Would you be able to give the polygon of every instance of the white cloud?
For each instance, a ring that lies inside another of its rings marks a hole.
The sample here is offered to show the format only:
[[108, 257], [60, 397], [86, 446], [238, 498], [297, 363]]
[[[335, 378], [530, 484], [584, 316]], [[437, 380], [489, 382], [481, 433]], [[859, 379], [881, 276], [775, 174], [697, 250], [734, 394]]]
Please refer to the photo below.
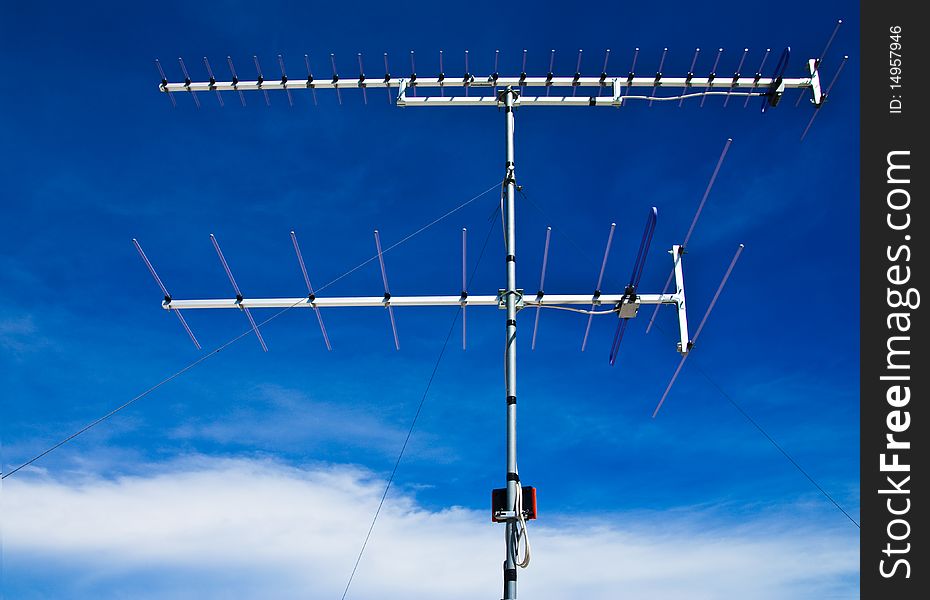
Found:
[[[231, 597], [230, 581], [235, 581], [235, 598], [339, 598], [383, 489], [383, 482], [356, 468], [341, 466], [296, 468], [261, 460], [196, 457], [150, 467], [151, 474], [107, 480], [91, 474], [78, 480], [59, 480], [37, 471], [5, 480], [3, 497], [6, 579], [14, 584], [26, 572], [38, 577], [45, 569], [67, 597], [202, 598]], [[683, 509], [669, 513], [552, 516], [541, 507], [543, 518], [531, 525], [533, 563], [519, 575], [521, 598], [816, 598], [857, 596], [858, 535], [848, 527], [796, 522], [781, 515], [751, 519]], [[439, 511], [426, 510], [410, 495], [391, 491], [348, 597], [352, 598], [494, 598], [500, 591], [503, 527], [490, 524], [488, 512], [454, 507]]]

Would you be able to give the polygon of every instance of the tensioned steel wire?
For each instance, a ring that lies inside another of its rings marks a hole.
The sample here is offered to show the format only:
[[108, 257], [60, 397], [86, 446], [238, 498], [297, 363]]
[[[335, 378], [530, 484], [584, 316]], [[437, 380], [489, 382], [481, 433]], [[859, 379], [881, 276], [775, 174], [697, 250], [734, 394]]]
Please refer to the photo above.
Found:
[[[142, 392], [29, 459], [8, 472], [0, 474], [0, 480], [5, 479], [39, 460], [140, 400], [229, 347], [243, 338], [251, 334], [255, 331], [251, 328], [237, 335], [148, 388]], [[492, 186], [462, 203], [384, 249], [382, 253], [386, 253], [406, 242], [498, 188], [500, 184], [496, 181]], [[329, 287], [368, 264], [378, 259], [378, 255], [374, 255], [323, 285], [316, 291], [320, 291]], [[307, 300], [302, 299], [294, 304], [280, 310], [259, 323], [254, 327], [259, 328], [271, 322]]]
[[[391, 473], [386, 484], [378, 505], [340, 600], [345, 600], [371, 536], [384, 504], [387, 495], [392, 485], [402, 459], [405, 453], [414, 429], [422, 410], [459, 317], [462, 312], [462, 306], [460, 305], [454, 316], [423, 393]], [[497, 210], [490, 217], [491, 223], [475, 265], [465, 287], [469, 287], [476, 274], [486, 249], [495, 225], [494, 220]]]

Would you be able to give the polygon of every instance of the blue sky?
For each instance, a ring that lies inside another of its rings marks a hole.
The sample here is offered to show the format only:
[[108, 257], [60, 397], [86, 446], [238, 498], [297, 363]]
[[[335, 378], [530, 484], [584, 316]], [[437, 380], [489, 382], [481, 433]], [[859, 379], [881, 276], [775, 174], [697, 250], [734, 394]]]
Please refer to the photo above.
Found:
[[[223, 75], [228, 54], [245, 78], [257, 53], [267, 74], [274, 73], [279, 52], [296, 74], [308, 52], [317, 75], [329, 75], [328, 52], [334, 52], [341, 72], [353, 73], [361, 51], [369, 74], [380, 73], [381, 53], [388, 51], [394, 75], [408, 72], [408, 50], [416, 50], [418, 72], [438, 72], [438, 49], [445, 49], [446, 73], [463, 72], [462, 52], [469, 49], [472, 72], [488, 73], [500, 48], [502, 73], [519, 73], [522, 48], [529, 50], [527, 72], [545, 74], [551, 47], [557, 49], [556, 72], [571, 74], [579, 48], [586, 50], [581, 72], [599, 74], [605, 48], [611, 48], [611, 73], [626, 73], [634, 46], [641, 48], [638, 71], [652, 72], [667, 45], [666, 73], [687, 71], [695, 46], [704, 49], [696, 71], [708, 72], [715, 47], [726, 48], [719, 72], [732, 72], [745, 46], [750, 71], [766, 49], [792, 45], [791, 75], [821, 51], [837, 17], [846, 20], [823, 69], [831, 77], [842, 53], [852, 59], [805, 142], [798, 140], [812, 109], [794, 107], [795, 93], [765, 115], [739, 101], [584, 110], [525, 108], [516, 114], [516, 174], [527, 195], [517, 201], [518, 285], [536, 291], [546, 225], [553, 227], [546, 292], [587, 293], [593, 289], [610, 222], [618, 223], [604, 290], [624, 285], [649, 205], [658, 207], [659, 219], [641, 290], [659, 292], [668, 272], [667, 248], [682, 239], [727, 137], [734, 141], [689, 248], [684, 270], [692, 319], [700, 318], [739, 242], [747, 246], [673, 392], [656, 421], [649, 417], [676, 365], [673, 310], [664, 310], [649, 336], [642, 316], [629, 327], [616, 367], [606, 364], [614, 321], [596, 319], [585, 353], [579, 352], [586, 318], [552, 311], [542, 314], [536, 351], [529, 350], [533, 312], [521, 313], [518, 355], [520, 473], [539, 493], [536, 556], [520, 587], [538, 598], [583, 586], [592, 597], [614, 597], [619, 588], [637, 597], [847, 597], [858, 592], [858, 531], [727, 402], [717, 385], [742, 406], [853, 515], [858, 517], [858, 5], [851, 3], [600, 5], [589, 6], [468, 4], [467, 11], [431, 4], [296, 5], [277, 3], [111, 5], [91, 2], [79, 6], [8, 5], [0, 22], [6, 76], [0, 83], [6, 143], [0, 146], [5, 218], [0, 225], [0, 366], [4, 472], [200, 356], [173, 319], [159, 308], [160, 294], [129, 241], [138, 237], [175, 298], [226, 297], [232, 292], [207, 237], [216, 234], [246, 296], [300, 296], [305, 288], [287, 234], [296, 229], [315, 285], [323, 285], [373, 255], [375, 227], [387, 246], [501, 180], [504, 118], [493, 109], [414, 110], [391, 107], [381, 93], [318, 94], [319, 106], [298, 92], [292, 109], [283, 95], [224, 100], [202, 94], [200, 111], [184, 96], [175, 110], [157, 88], [156, 56], [179, 81], [178, 55], [199, 78], [204, 54]], [[340, 593], [454, 314], [450, 309], [396, 309], [402, 351], [394, 351], [387, 316], [377, 309], [333, 309], [324, 314], [335, 351], [327, 353], [312, 312], [293, 310], [264, 328], [269, 354], [250, 336], [3, 483], [4, 589], [10, 598], [221, 597], [227, 596], [328, 597]], [[501, 530], [487, 523], [489, 490], [503, 483], [502, 312], [474, 307], [468, 314], [468, 351], [453, 334], [350, 597], [426, 596], [430, 579], [409, 564], [449, 553], [461, 568], [435, 572], [467, 597], [498, 593]], [[469, 267], [473, 267], [498, 202], [493, 191], [385, 256], [393, 294], [459, 293], [461, 227], [469, 228]], [[214, 348], [248, 327], [233, 311], [187, 315], [204, 348]], [[503, 247], [496, 228], [469, 292], [494, 293], [503, 283]], [[337, 295], [380, 295], [380, 274], [374, 261], [326, 290]], [[578, 583], [587, 556], [608, 563]], [[746, 574], [721, 582], [722, 564]]]

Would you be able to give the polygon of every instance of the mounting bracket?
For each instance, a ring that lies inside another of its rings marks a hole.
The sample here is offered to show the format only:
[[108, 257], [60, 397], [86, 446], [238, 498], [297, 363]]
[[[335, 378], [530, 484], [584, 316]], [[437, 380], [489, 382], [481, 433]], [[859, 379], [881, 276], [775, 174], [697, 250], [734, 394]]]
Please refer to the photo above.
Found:
[[819, 75], [819, 64], [817, 59], [808, 59], [808, 69], [811, 74], [811, 80], [812, 102], [815, 107], [818, 108], [823, 104], [824, 96], [822, 92]]

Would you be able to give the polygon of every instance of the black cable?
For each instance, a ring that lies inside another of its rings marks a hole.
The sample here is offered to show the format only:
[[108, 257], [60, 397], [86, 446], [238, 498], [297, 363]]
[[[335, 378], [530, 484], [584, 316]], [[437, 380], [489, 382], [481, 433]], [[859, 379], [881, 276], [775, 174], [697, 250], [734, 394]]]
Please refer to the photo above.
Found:
[[[404, 441], [382, 495], [372, 521], [341, 597], [344, 600], [348, 592], [381, 511], [387, 495], [391, 487], [397, 471], [405, 452], [420, 414], [443, 357], [459, 316], [462, 310], [460, 305], [452, 320], [450, 327], [435, 363]], [[494, 223], [492, 221], [476, 263], [468, 282], [469, 287], [477, 271], [494, 228]]]

